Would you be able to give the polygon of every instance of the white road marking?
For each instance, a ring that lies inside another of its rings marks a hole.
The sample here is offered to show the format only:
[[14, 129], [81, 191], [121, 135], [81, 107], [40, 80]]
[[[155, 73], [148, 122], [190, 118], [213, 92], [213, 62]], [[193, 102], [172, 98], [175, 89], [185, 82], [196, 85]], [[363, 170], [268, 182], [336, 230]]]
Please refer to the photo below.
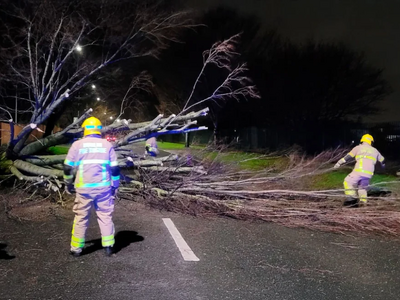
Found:
[[185, 241], [180, 233], [170, 218], [163, 218], [162, 220], [169, 231], [176, 244], [182, 255], [184, 260], [187, 261], [199, 261], [199, 259], [194, 253]]

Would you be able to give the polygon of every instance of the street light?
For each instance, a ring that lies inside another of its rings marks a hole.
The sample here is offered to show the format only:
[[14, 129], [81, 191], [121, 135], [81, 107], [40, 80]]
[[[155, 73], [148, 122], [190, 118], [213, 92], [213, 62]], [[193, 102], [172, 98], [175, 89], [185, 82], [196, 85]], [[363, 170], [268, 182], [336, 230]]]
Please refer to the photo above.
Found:
[[98, 96], [96, 100], [99, 101], [100, 101], [100, 98]]
[[97, 87], [93, 84], [91, 85], [92, 89], [95, 89]]
[[112, 118], [114, 117], [110, 116], [110, 120], [114, 119]]
[[82, 52], [83, 49], [81, 45], [77, 44], [79, 45], [76, 45], [75, 50], [79, 52]]

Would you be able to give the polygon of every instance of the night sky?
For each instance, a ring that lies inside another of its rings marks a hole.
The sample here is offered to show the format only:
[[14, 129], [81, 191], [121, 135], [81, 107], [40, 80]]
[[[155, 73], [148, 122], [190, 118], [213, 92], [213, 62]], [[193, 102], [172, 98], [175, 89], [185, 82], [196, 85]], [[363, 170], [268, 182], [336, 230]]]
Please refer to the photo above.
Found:
[[389, 121], [400, 121], [400, 0], [394, 0], [255, 0], [186, 0], [188, 5], [203, 8], [207, 8], [223, 4], [246, 13], [256, 14], [266, 27], [276, 29], [281, 34], [294, 42], [302, 42], [310, 38], [319, 41], [340, 41], [345, 43], [355, 50], [364, 51], [368, 62], [377, 67], [384, 69], [383, 77], [389, 81], [394, 91], [381, 106], [385, 110], [376, 117], [365, 118], [365, 122]]

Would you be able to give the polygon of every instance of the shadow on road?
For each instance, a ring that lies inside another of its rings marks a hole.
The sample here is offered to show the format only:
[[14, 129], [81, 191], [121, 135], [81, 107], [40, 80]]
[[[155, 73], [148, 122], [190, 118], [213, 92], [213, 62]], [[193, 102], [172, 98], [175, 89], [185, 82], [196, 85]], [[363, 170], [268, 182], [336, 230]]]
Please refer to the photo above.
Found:
[[[143, 241], [144, 239], [142, 236], [138, 235], [138, 233], [134, 231], [119, 231], [115, 236], [115, 238], [114, 253], [118, 253], [120, 251], [124, 248], [128, 246], [132, 243]], [[82, 255], [86, 255], [102, 249], [103, 249], [101, 242], [101, 238], [93, 240], [87, 241], [85, 242], [86, 246], [83, 250]]]
[[7, 244], [1, 243], [0, 244], [0, 259], [8, 260], [13, 259], [16, 257], [12, 255], [10, 255], [3, 249], [7, 247]]

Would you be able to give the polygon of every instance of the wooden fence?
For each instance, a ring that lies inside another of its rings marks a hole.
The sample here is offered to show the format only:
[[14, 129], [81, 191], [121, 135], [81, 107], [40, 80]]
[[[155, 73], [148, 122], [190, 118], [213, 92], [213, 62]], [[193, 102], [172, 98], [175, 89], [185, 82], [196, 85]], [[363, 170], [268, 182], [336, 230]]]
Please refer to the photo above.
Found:
[[[10, 124], [1, 122], [0, 125], [0, 137], [1, 145], [6, 144], [8, 144], [10, 140]], [[28, 139], [28, 142], [34, 141], [43, 137], [44, 132], [46, 128], [46, 126], [44, 125], [40, 125], [37, 127], [41, 130], [35, 130], [33, 131]], [[14, 136], [17, 136], [22, 130], [25, 126], [28, 126], [25, 124], [16, 124], [14, 127]], [[61, 130], [62, 129], [58, 127], [54, 127], [53, 133], [57, 132]]]

